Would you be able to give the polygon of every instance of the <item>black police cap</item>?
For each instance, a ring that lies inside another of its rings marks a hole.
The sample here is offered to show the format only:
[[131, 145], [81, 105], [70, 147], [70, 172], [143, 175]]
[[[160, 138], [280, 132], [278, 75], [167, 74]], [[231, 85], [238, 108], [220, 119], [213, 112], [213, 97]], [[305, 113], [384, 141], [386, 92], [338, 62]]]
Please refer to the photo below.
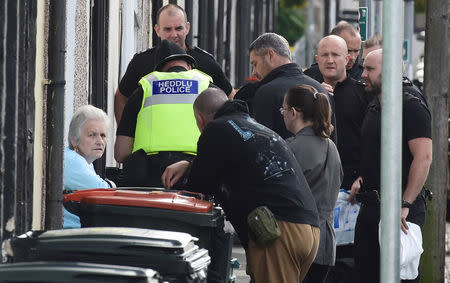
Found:
[[162, 40], [158, 47], [156, 48], [155, 61], [158, 62], [154, 70], [160, 72], [164, 65], [169, 62], [175, 60], [184, 60], [193, 67], [195, 66], [195, 60], [192, 56], [188, 55], [184, 49], [178, 45], [167, 40]]

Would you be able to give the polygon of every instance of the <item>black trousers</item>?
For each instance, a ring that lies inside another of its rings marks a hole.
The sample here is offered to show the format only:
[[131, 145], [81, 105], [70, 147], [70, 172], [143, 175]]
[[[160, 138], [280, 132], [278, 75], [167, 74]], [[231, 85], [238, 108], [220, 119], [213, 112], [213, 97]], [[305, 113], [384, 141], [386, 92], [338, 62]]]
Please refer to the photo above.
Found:
[[[380, 206], [372, 203], [362, 203], [357, 220], [355, 228], [354, 255], [357, 282], [378, 283], [380, 282], [380, 258], [379, 235]], [[417, 224], [422, 228], [425, 220], [425, 199], [420, 195], [414, 202], [407, 218], [407, 221]], [[415, 280], [402, 280], [402, 282], [419, 282], [419, 277]]]
[[326, 281], [327, 276], [330, 269], [330, 266], [326, 265], [322, 265], [313, 263], [310, 268], [305, 278], [304, 277], [303, 283], [325, 283]]
[[[122, 181], [118, 186], [131, 187], [163, 187], [161, 177], [167, 166], [182, 160], [186, 160], [191, 161], [194, 157], [194, 155], [187, 154], [180, 152], [161, 152], [157, 154], [147, 155], [144, 150], [140, 149], [132, 154], [124, 161]], [[175, 189], [183, 185], [177, 183], [174, 187]]]

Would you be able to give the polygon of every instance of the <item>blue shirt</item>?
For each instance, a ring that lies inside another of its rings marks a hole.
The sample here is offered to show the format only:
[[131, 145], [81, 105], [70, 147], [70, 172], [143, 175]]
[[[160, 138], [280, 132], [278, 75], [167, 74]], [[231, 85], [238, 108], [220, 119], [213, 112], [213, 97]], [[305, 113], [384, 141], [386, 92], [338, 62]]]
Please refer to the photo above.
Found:
[[[98, 188], [110, 188], [110, 185], [98, 175], [96, 173], [92, 163], [88, 163], [85, 158], [73, 150], [65, 147], [64, 156], [65, 154], [64, 167], [64, 190], [78, 190]], [[79, 217], [64, 209], [64, 228], [80, 228], [81, 226]]]

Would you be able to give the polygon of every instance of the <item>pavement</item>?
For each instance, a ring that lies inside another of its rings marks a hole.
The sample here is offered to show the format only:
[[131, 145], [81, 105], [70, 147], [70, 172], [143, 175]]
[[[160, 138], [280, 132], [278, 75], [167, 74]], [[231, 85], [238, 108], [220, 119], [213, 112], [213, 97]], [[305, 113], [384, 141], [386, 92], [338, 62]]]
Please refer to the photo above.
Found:
[[246, 274], [246, 260], [245, 251], [240, 244], [236, 244], [233, 246], [232, 253], [232, 258], [237, 258], [238, 261], [240, 265], [239, 269], [235, 269], [234, 268], [233, 273], [236, 277], [236, 279], [235, 283], [247, 283], [250, 281], [250, 277]]
[[[234, 270], [234, 274], [236, 277], [236, 283], [249, 283], [250, 277], [245, 273], [246, 265], [245, 250], [238, 244], [234, 244], [232, 252], [232, 257], [237, 259], [240, 264], [239, 268]], [[445, 278], [444, 283], [450, 283], [450, 222], [446, 222], [446, 238], [445, 236], [446, 243], [445, 269]]]

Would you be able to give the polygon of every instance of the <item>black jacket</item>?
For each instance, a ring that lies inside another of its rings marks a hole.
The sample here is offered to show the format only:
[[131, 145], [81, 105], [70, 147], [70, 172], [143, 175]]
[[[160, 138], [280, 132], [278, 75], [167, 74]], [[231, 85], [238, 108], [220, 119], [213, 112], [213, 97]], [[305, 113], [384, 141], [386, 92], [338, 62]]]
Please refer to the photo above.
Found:
[[420, 89], [409, 80], [409, 78], [403, 76], [402, 85], [403, 92], [406, 92], [417, 97], [418, 98], [428, 107], [428, 104], [426, 99], [423, 95]]
[[[308, 224], [318, 227], [318, 214], [314, 199], [300, 167], [293, 154], [284, 140], [274, 132], [258, 123], [249, 116], [245, 102], [236, 100], [226, 102], [222, 108], [217, 112], [213, 121], [209, 123], [203, 131], [198, 141], [197, 156], [192, 163], [190, 173], [188, 177], [188, 186], [191, 190], [218, 195], [226, 201], [223, 205], [227, 216], [236, 230], [241, 241], [246, 245], [248, 240], [247, 215], [258, 206], [266, 205], [273, 213], [277, 219], [288, 222]], [[227, 194], [223, 193], [222, 184], [225, 188]]]
[[[135, 90], [139, 88], [139, 81], [141, 78], [154, 71], [154, 68], [158, 62], [155, 57], [155, 47], [154, 47], [140, 53], [136, 53], [128, 65], [126, 72], [121, 80], [119, 84], [119, 90], [124, 96], [129, 97], [132, 95]], [[227, 95], [231, 92], [232, 88], [231, 84], [224, 74], [221, 68], [212, 55], [198, 47], [188, 47], [187, 54], [192, 56], [196, 60], [196, 64], [195, 68], [209, 75], [213, 78], [213, 83], [224, 91]]]
[[[289, 88], [299, 84], [305, 84], [313, 86], [320, 92], [327, 94], [333, 111], [332, 118], [333, 125], [335, 125], [334, 110], [334, 104], [333, 99], [322, 86], [322, 85], [303, 73], [298, 65], [294, 63], [290, 63], [281, 66], [271, 71], [264, 79], [259, 82], [259, 86], [256, 91], [253, 100], [253, 107], [255, 120], [276, 132], [282, 137], [286, 138], [294, 135], [286, 129], [282, 116], [279, 111], [282, 106], [285, 94]], [[334, 131], [331, 138], [336, 144], [336, 131]]]
[[[318, 63], [314, 63], [306, 70], [303, 72], [307, 75], [321, 83], [324, 81], [323, 77], [319, 69]], [[349, 76], [358, 81], [362, 81], [361, 76], [363, 72], [363, 66], [359, 64], [359, 61], [357, 61], [350, 70], [346, 70], [349, 75]]]
[[235, 93], [234, 99], [237, 99], [242, 100], [246, 102], [248, 106], [250, 116], [254, 117], [253, 102], [256, 91], [260, 85], [260, 82], [256, 81], [258, 82], [250, 82], [242, 86], [236, 94]]
[[343, 81], [337, 83], [334, 89], [334, 96], [336, 120], [338, 137], [339, 142], [337, 146], [340, 156], [344, 172], [344, 179], [342, 185], [343, 188], [350, 190], [352, 183], [360, 174], [359, 170], [360, 158], [361, 128], [363, 120], [365, 116], [367, 107], [370, 99], [374, 98], [367, 95], [364, 90], [364, 84], [355, 80], [349, 76]]

